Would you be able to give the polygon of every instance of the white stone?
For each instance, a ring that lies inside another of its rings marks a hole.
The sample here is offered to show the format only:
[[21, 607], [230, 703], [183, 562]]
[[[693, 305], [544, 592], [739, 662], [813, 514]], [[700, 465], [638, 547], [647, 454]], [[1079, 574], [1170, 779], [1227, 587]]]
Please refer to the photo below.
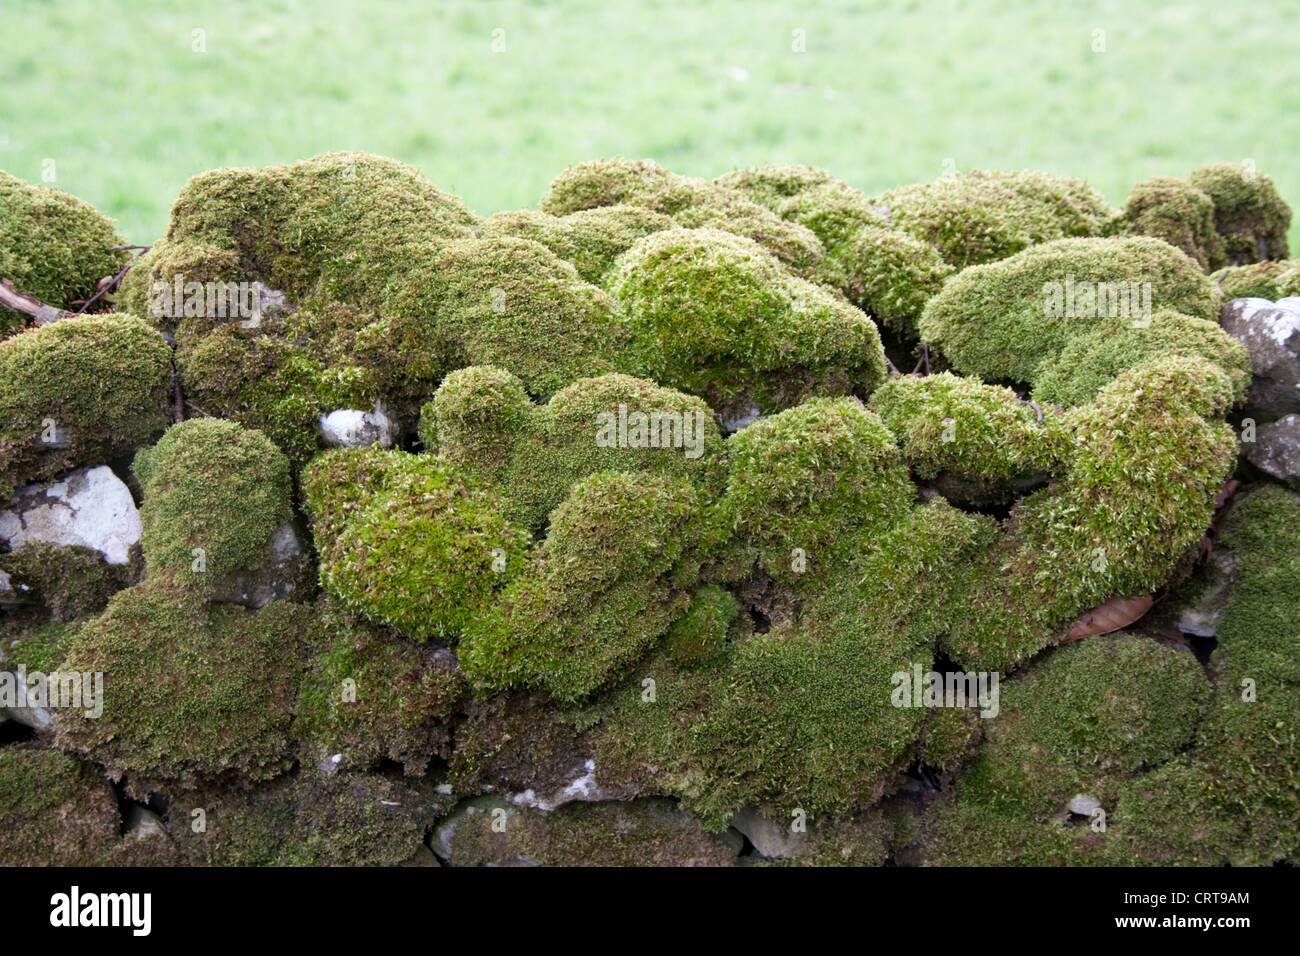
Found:
[[376, 403], [373, 411], [364, 411], [353, 409], [339, 409], [322, 416], [319, 422], [319, 433], [325, 444], [331, 447], [364, 447], [377, 444], [387, 449], [393, 445], [394, 424], [384, 411], [380, 403]]
[[139, 515], [127, 486], [106, 466], [78, 469], [60, 481], [29, 485], [18, 490], [0, 513], [0, 535], [12, 549], [29, 542], [45, 542], [58, 545], [80, 545], [98, 550], [111, 564], [126, 564], [130, 547], [140, 539], [142, 528]]

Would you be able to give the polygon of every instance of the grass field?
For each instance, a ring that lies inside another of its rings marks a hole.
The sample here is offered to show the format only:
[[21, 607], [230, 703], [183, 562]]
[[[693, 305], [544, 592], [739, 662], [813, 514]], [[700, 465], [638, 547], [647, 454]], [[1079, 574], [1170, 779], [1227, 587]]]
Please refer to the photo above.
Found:
[[1211, 0], [1177, 3], [1061, 2], [1032, 5], [1016, 0], [893, 3], [688, 0], [631, 3], [603, 0], [511, 2], [279, 2], [140, 0], [6, 0], [0, 13], [0, 167], [35, 183], [53, 171], [55, 183], [116, 217], [132, 241], [149, 242], [165, 228], [169, 205], [188, 176], [219, 165], [270, 165], [336, 149], [362, 149], [409, 161], [480, 213], [535, 204], [549, 179], [571, 161], [613, 155], [648, 156], [681, 173], [712, 176], [735, 166], [793, 160], [824, 166], [868, 193], [956, 169], [1030, 167], [1087, 178], [1118, 204], [1133, 183], [1154, 174], [1183, 175], [1204, 162], [1254, 160], [1300, 208], [1300, 2], [1240, 4]]

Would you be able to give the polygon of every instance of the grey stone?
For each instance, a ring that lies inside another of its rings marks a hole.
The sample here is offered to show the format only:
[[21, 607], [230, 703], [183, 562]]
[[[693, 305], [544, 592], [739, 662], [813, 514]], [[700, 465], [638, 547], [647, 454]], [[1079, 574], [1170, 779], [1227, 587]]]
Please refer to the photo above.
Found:
[[1203, 587], [1179, 612], [1175, 625], [1183, 633], [1204, 638], [1215, 637], [1218, 623], [1228, 603], [1236, 576], [1238, 561], [1234, 553], [1223, 548], [1215, 551], [1206, 567]]
[[373, 412], [353, 409], [339, 409], [322, 416], [319, 422], [319, 433], [324, 443], [330, 447], [365, 447], [377, 444], [385, 448], [393, 447], [395, 427], [380, 403], [376, 403]]
[[110, 564], [127, 564], [129, 548], [140, 539], [142, 528], [139, 515], [127, 486], [106, 466], [77, 469], [58, 481], [29, 485], [19, 489], [0, 512], [0, 539], [4, 539], [11, 549], [30, 542], [46, 542], [59, 545], [80, 545], [99, 551]]
[[1258, 298], [1233, 299], [1224, 305], [1220, 317], [1222, 328], [1245, 345], [1250, 355], [1253, 377], [1246, 398], [1244, 415], [1259, 422], [1272, 421], [1286, 414], [1300, 411], [1300, 313], [1290, 311]]
[[311, 550], [306, 546], [302, 533], [290, 522], [277, 527], [269, 542], [263, 560], [257, 569], [238, 572], [230, 581], [216, 589], [212, 599], [217, 602], [240, 604], [253, 609], [262, 608], [273, 601], [290, 599], [297, 591], [311, 587]]
[[1094, 813], [1101, 808], [1101, 802], [1089, 794], [1078, 794], [1071, 799], [1067, 805], [1067, 809], [1071, 814], [1091, 818]]
[[1275, 422], [1258, 426], [1255, 442], [1245, 444], [1247, 460], [1261, 471], [1294, 490], [1300, 491], [1300, 415], [1289, 414]]
[[731, 827], [748, 838], [758, 853], [765, 857], [775, 859], [793, 858], [802, 854], [808, 839], [807, 832], [792, 832], [789, 824], [781, 824], [762, 816], [752, 808], [743, 808], [732, 818]]

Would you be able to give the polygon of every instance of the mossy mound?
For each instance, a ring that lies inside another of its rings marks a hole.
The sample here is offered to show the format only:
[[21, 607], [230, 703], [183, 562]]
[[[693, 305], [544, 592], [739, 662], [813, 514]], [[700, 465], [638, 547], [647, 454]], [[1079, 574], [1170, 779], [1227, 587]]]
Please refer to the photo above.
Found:
[[1190, 183], [1208, 195], [1213, 202], [1215, 228], [1223, 238], [1228, 264], [1239, 265], [1263, 261], [1287, 259], [1288, 254], [1287, 236], [1292, 216], [1292, 210], [1281, 197], [1269, 177], [1251, 167], [1225, 163], [1200, 167], [1188, 176]]
[[958, 269], [1003, 259], [1036, 244], [1071, 237], [1102, 236], [1114, 214], [1101, 195], [1080, 181], [1033, 171], [993, 172], [976, 171], [948, 176], [927, 183], [898, 187], [882, 194], [873, 203], [886, 209], [892, 221], [900, 228], [938, 248], [946, 261]]
[[10, 575], [10, 585], [44, 610], [52, 622], [65, 623], [83, 619], [102, 611], [112, 595], [127, 586], [134, 574], [129, 565], [110, 565], [100, 552], [88, 547], [55, 545], [47, 542], [29, 542], [0, 557], [0, 569]]
[[276, 528], [290, 517], [289, 461], [265, 435], [221, 419], [203, 418], [186, 421], [171, 427], [157, 444], [138, 453], [132, 467], [145, 496], [141, 511], [143, 551], [151, 573], [166, 572], [187, 585], [210, 591], [228, 582], [238, 572], [256, 568], [263, 558]]
[[878, 330], [868, 317], [820, 287], [790, 274], [754, 242], [711, 229], [676, 229], [655, 233], [639, 241], [621, 258], [609, 278], [610, 290], [622, 305], [632, 341], [626, 358], [634, 373], [699, 396], [720, 410], [751, 402], [766, 412], [790, 406], [813, 394], [868, 392], [884, 379], [884, 360]]
[[1283, 259], [1276, 261], [1268, 261], [1240, 266], [1231, 266], [1214, 273], [1211, 277], [1221, 289], [1225, 300], [1249, 297], [1263, 298], [1274, 301], [1287, 297], [1300, 295], [1300, 259]]
[[717, 185], [743, 193], [751, 199], [776, 211], [788, 199], [815, 187], [826, 185], [843, 185], [841, 181], [824, 169], [800, 164], [766, 164], [750, 168], [735, 170], [717, 177], [712, 181]]
[[628, 203], [636, 203], [657, 188], [673, 180], [675, 175], [651, 160], [615, 159], [587, 161], [570, 166], [552, 180], [540, 202], [540, 209], [544, 212], [559, 216], [590, 209]]
[[920, 322], [921, 339], [941, 349], [959, 371], [991, 381], [1032, 382], [1039, 365], [1059, 354], [1071, 340], [1116, 318], [1145, 321], [1155, 309], [1169, 309], [1212, 321], [1217, 319], [1220, 292], [1193, 260], [1161, 240], [1146, 237], [1068, 239], [1044, 243], [998, 262], [964, 269], [945, 284], [941, 292], [928, 302]]
[[600, 471], [649, 471], [689, 479], [706, 495], [716, 493], [724, 468], [722, 437], [710, 408], [698, 398], [620, 373], [579, 380], [555, 394], [546, 405], [532, 405], [519, 379], [503, 369], [480, 366], [457, 370], [447, 377], [422, 413], [419, 432], [426, 448], [496, 488], [503, 497], [502, 510], [511, 521], [538, 533], [552, 510], [564, 501], [576, 481]]
[[103, 714], [95, 719], [79, 711], [63, 710], [56, 728], [59, 746], [101, 764], [115, 780], [127, 774], [140, 779], [169, 781], [184, 786], [207, 780], [259, 780], [274, 777], [292, 765], [290, 728], [309, 610], [299, 605], [278, 601], [255, 613], [234, 605], [207, 605], [199, 591], [174, 587], [160, 577], [114, 595], [104, 614], [80, 627], [63, 666], [66, 670], [103, 673]]
[[560, 258], [571, 263], [584, 281], [598, 285], [617, 257], [641, 237], [676, 225], [670, 217], [638, 205], [621, 204], [582, 210], [561, 216], [533, 210], [525, 210], [497, 213], [483, 221], [480, 231], [484, 237], [517, 237], [531, 240], [546, 246]]
[[1192, 654], [1121, 632], [1056, 649], [1001, 686], [999, 717], [986, 723], [985, 739], [972, 766], [960, 777], [955, 793], [940, 800], [926, 816], [925, 859], [930, 865], [1057, 865], [1105, 861], [1107, 832], [1091, 826], [1099, 818], [1085, 814], [1095, 803], [1113, 826], [1120, 792], [1128, 779], [1171, 760], [1191, 742], [1211, 691], [1201, 668]]
[[109, 314], [59, 320], [0, 341], [0, 498], [6, 498], [17, 487], [28, 482], [48, 480], [81, 465], [91, 465], [126, 456], [161, 433], [171, 419], [170, 386], [171, 351], [159, 333], [129, 316]]
[[11, 746], [0, 748], [0, 864], [8, 867], [31, 866], [103, 866], [118, 840], [121, 821], [112, 788], [89, 765], [57, 751], [25, 749]]
[[[31, 185], [0, 170], [0, 279], [8, 279], [16, 289], [56, 308], [67, 308], [73, 301], [89, 299], [97, 290], [99, 280], [115, 275], [127, 261], [128, 253], [112, 247], [125, 244], [112, 222], [87, 203], [55, 188]], [[26, 324], [27, 318], [0, 307], [0, 332]]]
[[1227, 265], [1227, 255], [1223, 240], [1215, 228], [1215, 205], [1209, 195], [1187, 181], [1169, 177], [1156, 177], [1135, 185], [1125, 204], [1123, 211], [1129, 233], [1162, 239], [1192, 258], [1205, 270], [1212, 271]]
[[499, 602], [468, 624], [460, 646], [460, 664], [479, 688], [536, 687], [560, 701], [573, 702], [587, 696], [620, 673], [650, 647], [688, 606], [690, 584], [698, 578], [699, 509], [693, 487], [682, 480], [645, 472], [601, 472], [579, 481], [551, 518], [549, 531], [534, 560], [512, 581]]
[[454, 655], [443, 649], [413, 643], [389, 630], [365, 621], [326, 598], [314, 617], [309, 639], [313, 652], [296, 702], [294, 735], [308, 743], [316, 760], [328, 760], [343, 769], [376, 768], [384, 758], [402, 764], [407, 775], [422, 776], [431, 759], [450, 757], [452, 719], [464, 695], [464, 685]]
[[320, 560], [321, 585], [348, 607], [418, 640], [455, 636], [484, 611], [497, 593], [522, 567], [529, 544], [527, 533], [515, 529], [501, 516], [495, 497], [455, 466], [433, 456], [375, 449], [347, 449], [321, 454], [304, 469], [302, 484]]

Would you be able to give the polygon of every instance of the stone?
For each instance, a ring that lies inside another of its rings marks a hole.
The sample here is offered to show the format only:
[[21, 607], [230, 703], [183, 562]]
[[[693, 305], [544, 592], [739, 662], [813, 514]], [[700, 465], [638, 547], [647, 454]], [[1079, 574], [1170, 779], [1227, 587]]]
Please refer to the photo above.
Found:
[[1244, 414], [1261, 422], [1272, 421], [1286, 414], [1300, 411], [1300, 312], [1293, 312], [1258, 298], [1233, 299], [1225, 304], [1220, 315], [1220, 323], [1227, 332], [1245, 345], [1250, 355], [1253, 378], [1246, 397]]
[[143, 525], [128, 487], [106, 466], [77, 469], [58, 481], [28, 485], [19, 489], [0, 512], [0, 536], [12, 549], [29, 542], [46, 542], [59, 545], [78, 545], [98, 550], [109, 564], [127, 564], [130, 547], [140, 539]]
[[1277, 421], [1259, 426], [1255, 442], [1245, 444], [1247, 460], [1263, 473], [1296, 491], [1300, 491], [1300, 415], [1290, 414]]
[[381, 404], [377, 402], [372, 412], [350, 409], [339, 409], [322, 416], [319, 423], [319, 434], [328, 447], [364, 447], [377, 444], [384, 448], [391, 448], [394, 443], [395, 426], [383, 409]]
[[783, 859], [799, 857], [804, 851], [808, 840], [808, 832], [792, 832], [789, 825], [784, 825], [764, 817], [752, 808], [742, 808], [733, 818], [730, 825], [746, 837], [760, 856], [772, 859]]
[[1099, 800], [1092, 795], [1084, 794], [1078, 794], [1068, 802], [1067, 809], [1071, 814], [1090, 818], [1102, 806]]
[[258, 610], [276, 600], [289, 600], [297, 592], [302, 590], [311, 591], [314, 580], [311, 552], [306, 545], [304, 536], [291, 521], [278, 526], [272, 535], [264, 558], [260, 566], [254, 570], [238, 572], [230, 582], [220, 587], [213, 593], [212, 601], [238, 604]]
[[1206, 566], [1203, 588], [1177, 613], [1176, 626], [1182, 633], [1204, 638], [1215, 637], [1219, 619], [1227, 605], [1235, 582], [1238, 562], [1236, 555], [1226, 549], [1218, 549], [1213, 554]]

